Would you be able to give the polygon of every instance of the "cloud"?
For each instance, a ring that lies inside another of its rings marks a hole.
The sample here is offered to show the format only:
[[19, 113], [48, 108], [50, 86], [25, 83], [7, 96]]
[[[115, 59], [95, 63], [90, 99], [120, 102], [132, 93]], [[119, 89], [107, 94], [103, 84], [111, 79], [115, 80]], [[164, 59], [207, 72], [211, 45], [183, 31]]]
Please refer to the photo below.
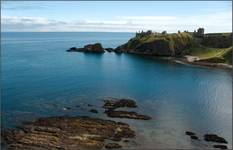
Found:
[[39, 5], [42, 3], [38, 2], [29, 3], [25, 1], [2, 1], [2, 5], [1, 9], [4, 10], [11, 10], [9, 11], [18, 10], [40, 10], [45, 8], [46, 7]]
[[151, 21], [149, 20], [159, 21], [167, 20], [171, 21], [169, 20], [174, 20], [177, 18], [173, 16], [122, 16], [118, 18], [129, 20], [146, 20]]
[[30, 17], [8, 16], [2, 16], [1, 21], [2, 31], [63, 31], [97, 31], [120, 32], [133, 32], [141, 30], [148, 30], [150, 29], [154, 31], [160, 32], [166, 30], [169, 32], [177, 32], [177, 30], [182, 30], [180, 31], [187, 30], [192, 31], [200, 27], [204, 27], [207, 32], [231, 32], [232, 20], [232, 16], [231, 12], [219, 12], [217, 13], [205, 14], [201, 15], [185, 16], [175, 16], [177, 17], [171, 16], [118, 16], [109, 20], [87, 20], [65, 21], [53, 20], [45, 18], [39, 17]]

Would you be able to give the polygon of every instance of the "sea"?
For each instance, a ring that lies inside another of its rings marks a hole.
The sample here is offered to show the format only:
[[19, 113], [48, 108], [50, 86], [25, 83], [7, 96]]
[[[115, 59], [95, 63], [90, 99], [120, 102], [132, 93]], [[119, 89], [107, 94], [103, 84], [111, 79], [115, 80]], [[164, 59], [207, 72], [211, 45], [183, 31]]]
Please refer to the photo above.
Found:
[[[232, 73], [226, 70], [185, 65], [154, 58], [129, 54], [118, 54], [111, 52], [106, 52], [102, 54], [71, 52], [65, 52], [71, 47], [83, 47], [84, 45], [99, 42], [106, 48], [115, 48], [120, 45], [125, 43], [131, 38], [135, 36], [135, 33], [87, 32], [1, 32], [1, 129], [4, 130], [22, 125], [22, 123], [35, 120], [40, 117], [57, 116], [87, 116], [112, 120], [128, 123], [136, 133], [136, 137], [129, 143], [123, 143], [125, 148], [130, 149], [173, 149], [212, 148], [214, 143], [203, 141], [203, 135], [209, 133], [216, 134], [224, 138], [228, 141], [227, 147], [232, 149]], [[104, 113], [103, 104], [103, 100], [109, 97], [120, 98], [129, 98], [137, 101], [138, 108], [129, 108], [128, 110], [151, 116], [152, 120], [140, 120], [109, 118]], [[190, 139], [185, 133], [187, 131], [193, 131], [199, 137], [200, 141]], [[92, 108], [96, 109], [100, 112], [95, 114], [88, 111]]]

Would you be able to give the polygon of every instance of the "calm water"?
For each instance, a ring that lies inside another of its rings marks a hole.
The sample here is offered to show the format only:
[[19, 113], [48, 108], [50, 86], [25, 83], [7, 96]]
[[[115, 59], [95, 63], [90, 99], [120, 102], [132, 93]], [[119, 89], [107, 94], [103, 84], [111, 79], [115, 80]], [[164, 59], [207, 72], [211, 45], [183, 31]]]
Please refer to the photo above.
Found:
[[[19, 125], [22, 121], [33, 120], [38, 117], [60, 115], [84, 115], [107, 118], [102, 112], [101, 106], [103, 97], [126, 97], [135, 99], [140, 107], [132, 110], [152, 116], [153, 120], [145, 121], [122, 119], [114, 119], [116, 120], [129, 123], [133, 129], [137, 131], [137, 138], [123, 147], [142, 148], [192, 148], [211, 147], [211, 144], [193, 141], [183, 134], [187, 130], [196, 132], [199, 137], [206, 133], [216, 133], [225, 138], [229, 142], [228, 147], [232, 148], [232, 80], [231, 73], [223, 70], [202, 68], [188, 66], [132, 55], [123, 54], [119, 55], [107, 52], [101, 55], [78, 53], [69, 53], [64, 50], [74, 46], [80, 47], [86, 44], [97, 42], [101, 42], [104, 47], [115, 47], [125, 42], [135, 34], [131, 33], [2, 33], [1, 48], [1, 61], [2, 109], [1, 115], [3, 128], [9, 128]], [[97, 114], [89, 113], [87, 104], [92, 104], [101, 112]], [[71, 107], [71, 110], [63, 110], [64, 107]], [[74, 107], [77, 105], [81, 107]]]

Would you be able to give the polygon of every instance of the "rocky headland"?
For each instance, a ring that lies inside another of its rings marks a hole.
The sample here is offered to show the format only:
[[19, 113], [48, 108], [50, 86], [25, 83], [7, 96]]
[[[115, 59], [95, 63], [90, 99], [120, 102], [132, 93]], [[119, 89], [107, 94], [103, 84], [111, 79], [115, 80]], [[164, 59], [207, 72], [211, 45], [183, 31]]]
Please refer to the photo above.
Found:
[[103, 48], [100, 43], [91, 44], [87, 45], [82, 48], [73, 47], [66, 51], [70, 52], [96, 52], [103, 53], [104, 51], [111, 52], [115, 52], [116, 54], [127, 53], [141, 55], [151, 56], [157, 58], [172, 58], [168, 60], [171, 60], [175, 62], [203, 66], [219, 68], [228, 69], [232, 69], [232, 33], [218, 33], [204, 34], [204, 29], [200, 27], [197, 31], [191, 32], [186, 31], [182, 32], [174, 33], [166, 33], [165, 31], [161, 33], [149, 31], [145, 32], [136, 33], [135, 37], [131, 38], [128, 42], [115, 48]]

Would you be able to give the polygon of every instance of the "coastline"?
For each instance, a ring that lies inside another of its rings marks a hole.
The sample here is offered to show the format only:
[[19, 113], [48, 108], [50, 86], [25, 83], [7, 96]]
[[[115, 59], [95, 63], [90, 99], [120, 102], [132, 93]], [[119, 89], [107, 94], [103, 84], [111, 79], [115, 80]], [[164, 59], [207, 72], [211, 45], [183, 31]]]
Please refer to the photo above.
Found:
[[170, 58], [171, 61], [181, 64], [185, 64], [183, 65], [187, 64], [201, 67], [215, 68], [227, 70], [232, 71], [232, 65], [221, 63], [211, 63], [207, 62], [193, 61], [188, 61], [184, 58], [179, 58], [174, 57]]
[[[204, 67], [213, 68], [222, 69], [230, 71], [232, 71], [233, 66], [228, 64], [222, 63], [212, 63], [208, 62], [192, 61], [188, 61], [188, 58], [183, 57], [179, 57], [163, 56], [151, 56], [151, 54], [143, 53], [129, 52], [129, 51], [126, 53], [131, 54], [132, 54], [144, 56], [152, 57], [156, 59], [168, 60], [172, 62], [174, 62], [180, 64], [187, 65], [191, 65], [199, 67]], [[189, 57], [193, 57], [195, 56], [191, 56]]]

